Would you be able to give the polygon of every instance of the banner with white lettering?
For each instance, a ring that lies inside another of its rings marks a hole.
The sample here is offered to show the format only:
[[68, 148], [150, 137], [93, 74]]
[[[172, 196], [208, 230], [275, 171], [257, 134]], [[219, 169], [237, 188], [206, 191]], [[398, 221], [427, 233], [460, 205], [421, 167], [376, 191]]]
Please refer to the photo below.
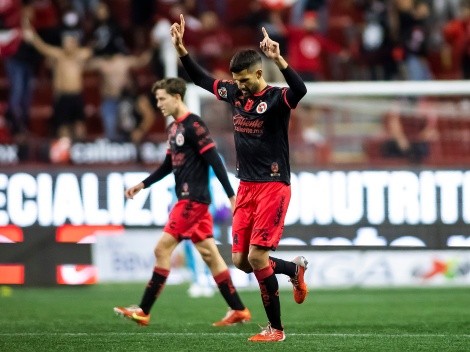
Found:
[[[349, 171], [336, 171], [300, 172], [292, 174], [292, 196], [285, 222], [284, 241], [287, 247], [304, 246], [312, 248], [325, 247], [353, 247], [357, 246], [376, 247], [416, 247], [440, 249], [470, 246], [470, 170], [353, 170]], [[174, 202], [174, 182], [172, 174], [144, 191], [132, 200], [125, 199], [123, 190], [139, 182], [147, 176], [148, 172], [84, 172], [80, 169], [64, 172], [22, 172], [0, 173], [0, 226], [13, 225], [21, 227], [35, 226], [88, 225], [118, 225], [128, 227], [163, 227], [167, 220], [169, 210]], [[211, 178], [214, 214], [229, 207], [229, 202], [218, 180]], [[230, 244], [230, 229], [224, 229], [220, 240], [222, 244]], [[236, 189], [239, 181], [230, 173], [230, 179]]]

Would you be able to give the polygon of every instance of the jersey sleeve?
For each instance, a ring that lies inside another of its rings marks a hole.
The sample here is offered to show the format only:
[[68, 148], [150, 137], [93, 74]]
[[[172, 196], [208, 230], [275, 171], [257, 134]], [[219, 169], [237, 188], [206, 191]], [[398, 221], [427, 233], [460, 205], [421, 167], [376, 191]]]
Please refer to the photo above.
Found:
[[217, 98], [218, 100], [222, 100], [229, 103], [233, 103], [234, 102], [238, 92], [238, 88], [236, 84], [232, 81], [226, 80], [215, 80], [213, 86], [213, 93]]
[[208, 128], [202, 119], [194, 115], [195, 117], [191, 123], [191, 127], [188, 131], [188, 136], [187, 136], [192, 144], [195, 145], [199, 153], [202, 154], [206, 151], [210, 149], [215, 147], [215, 143], [212, 139]]

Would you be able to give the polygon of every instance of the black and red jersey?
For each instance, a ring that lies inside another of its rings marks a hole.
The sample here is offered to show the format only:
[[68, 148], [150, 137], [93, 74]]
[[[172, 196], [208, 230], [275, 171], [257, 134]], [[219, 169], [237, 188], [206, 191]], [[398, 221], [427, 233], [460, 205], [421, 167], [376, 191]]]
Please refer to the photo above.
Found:
[[172, 167], [175, 179], [175, 187], [176, 195], [179, 200], [184, 199], [189, 199], [204, 203], [210, 203], [209, 180], [209, 164], [203, 159], [202, 154], [208, 150], [215, 147], [215, 144], [211, 137], [207, 127], [200, 117], [194, 114], [189, 113], [177, 119], [168, 126], [168, 148], [167, 153], [171, 154]]
[[268, 86], [262, 91], [249, 97], [244, 97], [235, 82], [223, 80], [214, 80], [213, 92], [217, 98], [232, 104], [235, 145], [237, 158], [237, 177], [245, 181], [265, 182], [270, 181], [279, 181], [290, 184], [290, 176], [288, 129], [291, 108], [286, 98], [287, 88]]

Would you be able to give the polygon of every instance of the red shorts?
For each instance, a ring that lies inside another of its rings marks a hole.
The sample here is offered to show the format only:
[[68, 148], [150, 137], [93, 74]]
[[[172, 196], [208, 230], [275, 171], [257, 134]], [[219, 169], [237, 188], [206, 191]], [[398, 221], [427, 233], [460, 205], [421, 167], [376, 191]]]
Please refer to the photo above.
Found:
[[232, 235], [232, 253], [243, 252], [247, 253], [250, 245], [256, 245], [275, 250], [277, 247], [281, 238], [284, 227], [284, 222], [291, 196], [291, 186], [281, 182], [253, 182], [241, 181], [237, 192], [236, 203], [233, 220]]
[[208, 210], [209, 206], [210, 205], [189, 200], [179, 200], [174, 206], [169, 215], [169, 219], [163, 230], [173, 236], [178, 241], [189, 239], [194, 243], [213, 237], [213, 220], [211, 215]]

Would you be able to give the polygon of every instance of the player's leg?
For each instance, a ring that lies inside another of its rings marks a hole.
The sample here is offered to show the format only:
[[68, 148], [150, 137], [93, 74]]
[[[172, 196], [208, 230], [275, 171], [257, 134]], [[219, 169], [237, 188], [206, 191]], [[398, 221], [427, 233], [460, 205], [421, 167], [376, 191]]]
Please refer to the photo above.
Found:
[[258, 281], [265, 310], [269, 322], [267, 327], [262, 332], [251, 337], [249, 341], [261, 341], [270, 342], [283, 341], [285, 338], [284, 329], [281, 320], [281, 310], [279, 296], [279, 284], [276, 275], [275, 267], [278, 267], [278, 272], [283, 272], [289, 275], [295, 275], [295, 264], [291, 263], [269, 256], [269, 251], [276, 249], [281, 239], [285, 217], [290, 199], [291, 194], [289, 185], [283, 183], [273, 182], [259, 183], [254, 192], [256, 204], [255, 217], [250, 242], [248, 258], [250, 264], [254, 271], [255, 276]]
[[[260, 185], [260, 192], [257, 198], [258, 203], [256, 223], [255, 227], [259, 231], [253, 235], [258, 238], [258, 242], [250, 242], [272, 249], [276, 249], [281, 238], [286, 214], [291, 194], [290, 186], [282, 183], [274, 182], [270, 182]], [[294, 299], [298, 304], [303, 303], [308, 293], [307, 286], [304, 279], [304, 275], [308, 263], [304, 256], [297, 256], [291, 261], [286, 261], [282, 259], [271, 256], [269, 258], [275, 274], [283, 274], [289, 276], [290, 280], [293, 285], [293, 295]]]
[[232, 261], [235, 266], [246, 273], [254, 272], [248, 260], [248, 256], [250, 240], [253, 224], [253, 214], [255, 210], [256, 204], [253, 200], [253, 196], [251, 192], [252, 184], [248, 182], [241, 181], [237, 192], [236, 203], [233, 215], [232, 226]]
[[255, 245], [250, 245], [248, 259], [252, 267], [260, 288], [261, 296], [264, 308], [269, 322], [267, 327], [262, 332], [251, 337], [248, 340], [258, 342], [256, 341], [270, 342], [283, 341], [285, 338], [284, 329], [281, 320], [281, 311], [279, 295], [279, 286], [277, 278], [271, 265], [269, 259], [269, 250], [268, 248]]
[[191, 238], [203, 260], [207, 265], [221, 294], [229, 306], [229, 310], [223, 319], [213, 324], [215, 326], [221, 326], [232, 325], [241, 322], [249, 321], [252, 315], [242, 302], [236, 289], [233, 284], [229, 270], [218, 249], [212, 234], [213, 220], [208, 210], [200, 219], [197, 229], [195, 228]]
[[282, 274], [286, 275], [290, 277], [289, 281], [293, 284], [293, 292], [294, 300], [299, 304], [303, 303], [308, 293], [308, 289], [304, 279], [304, 275], [307, 268], [308, 262], [304, 256], [297, 256], [290, 261], [288, 261], [278, 258], [270, 256], [270, 264], [273, 268], [275, 274]]
[[170, 272], [170, 261], [171, 255], [179, 242], [174, 236], [164, 231], [154, 250], [156, 261], [152, 276], [147, 285], [144, 291], [141, 301], [139, 305], [133, 305], [126, 307], [115, 307], [114, 312], [119, 315], [123, 316], [132, 320], [141, 325], [145, 326], [149, 324], [150, 320], [150, 311], [164, 287], [168, 276]]
[[212, 276], [209, 270], [199, 254], [196, 249], [192, 242], [188, 241], [183, 241], [183, 245], [185, 258], [186, 267], [190, 270], [191, 274], [191, 284], [188, 290], [188, 295], [193, 298], [202, 297], [210, 297], [214, 295], [214, 288], [212, 282]]

